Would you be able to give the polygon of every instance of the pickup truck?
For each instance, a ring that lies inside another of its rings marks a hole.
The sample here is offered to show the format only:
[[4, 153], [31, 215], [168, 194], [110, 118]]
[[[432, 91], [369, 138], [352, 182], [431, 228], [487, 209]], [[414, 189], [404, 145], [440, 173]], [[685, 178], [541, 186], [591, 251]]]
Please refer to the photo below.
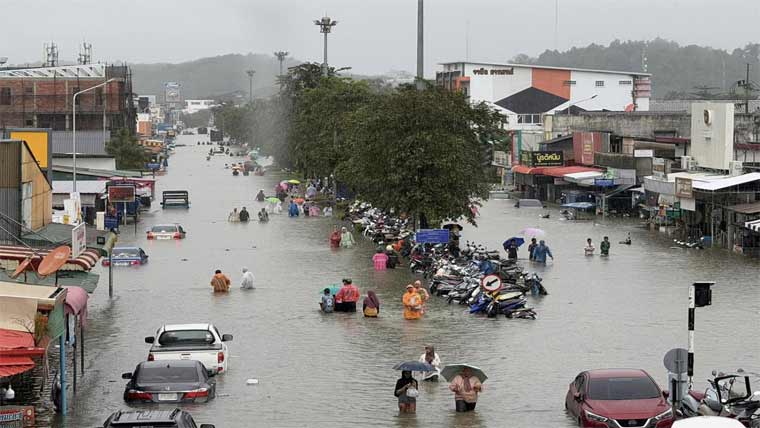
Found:
[[165, 325], [159, 328], [154, 336], [145, 337], [145, 343], [152, 344], [148, 356], [147, 361], [172, 360], [196, 360], [201, 362], [212, 375], [223, 373], [228, 370], [229, 351], [226, 343], [232, 340], [233, 336], [229, 334], [220, 334], [218, 330], [213, 324], [207, 323], [187, 324]]

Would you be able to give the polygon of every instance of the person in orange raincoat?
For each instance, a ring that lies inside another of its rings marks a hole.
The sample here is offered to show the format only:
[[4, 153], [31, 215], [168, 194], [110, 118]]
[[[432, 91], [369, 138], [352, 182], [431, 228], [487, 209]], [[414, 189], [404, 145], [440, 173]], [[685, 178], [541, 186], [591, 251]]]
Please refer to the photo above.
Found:
[[403, 296], [402, 301], [404, 308], [403, 314], [405, 319], [412, 320], [420, 319], [422, 315], [422, 299], [412, 284], [408, 284], [406, 287], [406, 292]]
[[231, 282], [230, 279], [219, 270], [217, 269], [209, 284], [214, 288], [214, 292], [229, 292]]

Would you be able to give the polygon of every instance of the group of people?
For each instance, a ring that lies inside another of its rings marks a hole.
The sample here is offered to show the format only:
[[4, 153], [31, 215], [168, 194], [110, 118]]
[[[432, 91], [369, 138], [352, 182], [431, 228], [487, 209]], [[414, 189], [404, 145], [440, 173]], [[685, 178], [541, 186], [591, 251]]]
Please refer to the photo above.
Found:
[[[604, 236], [602, 241], [600, 245], [600, 252], [602, 256], [609, 256], [609, 252], [611, 245], [608, 236]], [[584, 254], [587, 256], [593, 256], [595, 251], [595, 247], [593, 243], [591, 238], [587, 238], [586, 245], [584, 248]]]
[[[545, 264], [547, 256], [553, 260], [554, 258], [551, 250], [544, 240], [537, 241], [537, 238], [532, 238], [530, 243], [527, 249], [530, 261], [532, 261]], [[515, 260], [518, 258], [518, 253], [519, 243], [514, 239], [509, 239], [503, 243], [503, 246], [508, 255], [508, 259]]]
[[[454, 393], [456, 412], [469, 412], [475, 409], [479, 393], [482, 391], [482, 383], [478, 377], [474, 375], [471, 369], [465, 366], [449, 383], [449, 390]], [[401, 413], [416, 413], [416, 402], [419, 395], [419, 384], [410, 370], [404, 370], [395, 385], [394, 394], [398, 401], [398, 408]], [[440, 373], [441, 360], [432, 345], [427, 345], [418, 362], [430, 364], [434, 372]], [[421, 375], [425, 376], [426, 372]]]
[[[360, 297], [360, 290], [352, 283], [352, 279], [342, 279], [342, 286], [334, 296], [329, 288], [325, 288], [319, 302], [320, 308], [324, 313], [341, 312], [356, 312], [357, 308], [357, 303]], [[362, 304], [362, 311], [364, 316], [370, 318], [375, 318], [379, 315], [380, 309], [380, 301], [376, 294], [373, 290], [369, 290]]]
[[[250, 214], [245, 207], [243, 207], [239, 212], [236, 207], [228, 216], [228, 222], [237, 222], [246, 223], [250, 221]], [[265, 222], [269, 221], [269, 215], [266, 208], [262, 208], [258, 213], [258, 218], [260, 222]]]
[[[220, 269], [217, 269], [210, 282], [211, 287], [215, 293], [228, 293], [230, 290], [231, 282], [230, 278], [223, 273]], [[255, 288], [254, 284], [255, 278], [251, 271], [244, 267], [242, 268], [241, 289], [253, 289]]]
[[343, 227], [339, 230], [337, 224], [333, 229], [329, 237], [330, 247], [333, 248], [350, 248], [355, 245], [355, 241], [352, 233], [345, 227]]
[[423, 287], [420, 280], [416, 280], [413, 284], [408, 284], [406, 287], [406, 291], [402, 297], [403, 311], [403, 317], [407, 320], [418, 320], [425, 314], [425, 304], [430, 297], [430, 295], [427, 290]]
[[401, 263], [399, 255], [392, 245], [387, 245], [384, 250], [382, 247], [378, 248], [372, 258], [374, 269], [379, 271], [389, 269], [394, 269]]

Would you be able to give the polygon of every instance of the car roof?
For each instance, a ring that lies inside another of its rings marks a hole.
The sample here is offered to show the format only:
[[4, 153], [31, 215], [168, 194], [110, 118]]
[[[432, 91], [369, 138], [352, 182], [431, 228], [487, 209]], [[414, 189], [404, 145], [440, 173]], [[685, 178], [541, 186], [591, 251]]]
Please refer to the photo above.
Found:
[[156, 227], [173, 226], [178, 226], [181, 224], [177, 223], [165, 223], [161, 224], [157, 224], [151, 227]]
[[196, 367], [200, 362], [196, 360], [161, 360], [157, 361], [144, 361], [140, 363], [140, 366], [144, 368], [150, 368], [167, 367], [165, 366], [174, 367]]
[[142, 249], [140, 247], [128, 246], [117, 246], [113, 247], [112, 251], [115, 251], [120, 249], [123, 250], [138, 250]]
[[620, 377], [650, 377], [647, 372], [641, 369], [595, 369], [593, 370], [589, 370], [585, 372], [592, 379], [598, 379]]
[[164, 325], [164, 331], [172, 331], [195, 330], [210, 330], [210, 323], [192, 323], [188, 324], [170, 324]]
[[110, 423], [112, 425], [128, 425], [136, 423], [150, 422], [155, 423], [173, 423], [182, 412], [183, 411], [177, 408], [173, 410], [136, 410], [119, 411], [113, 414]]

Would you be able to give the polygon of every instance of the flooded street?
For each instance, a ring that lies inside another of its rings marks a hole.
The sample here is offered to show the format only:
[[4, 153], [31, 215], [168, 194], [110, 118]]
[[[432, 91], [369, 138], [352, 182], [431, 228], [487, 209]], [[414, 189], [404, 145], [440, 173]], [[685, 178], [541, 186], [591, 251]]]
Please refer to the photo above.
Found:
[[[469, 315], [464, 307], [432, 297], [425, 318], [417, 322], [403, 321], [401, 301], [404, 286], [414, 278], [406, 268], [375, 273], [370, 262], [374, 247], [357, 234], [357, 249], [330, 251], [326, 237], [338, 218], [293, 218], [274, 214], [268, 224], [225, 222], [231, 208], [246, 206], [253, 216], [262, 206], [253, 199], [259, 188], [269, 192], [284, 176], [234, 176], [223, 166], [234, 158], [216, 155], [207, 163], [208, 146], [196, 146], [200, 136], [179, 136], [176, 152], [169, 160], [169, 174], [158, 179], [157, 190], [189, 190], [191, 209], [161, 209], [158, 197], [135, 231], [131, 224], [122, 230], [119, 244], [142, 246], [151, 257], [146, 267], [114, 268], [114, 299], [108, 300], [107, 271], [102, 269], [100, 285], [90, 300], [85, 377], [66, 422], [57, 421], [59, 427], [99, 427], [110, 413], [127, 407], [122, 399], [125, 381], [119, 376], [146, 358], [149, 346], [142, 341], [164, 323], [212, 322], [224, 333], [232, 333], [230, 371], [218, 377], [217, 398], [209, 403], [186, 406], [198, 423], [214, 423], [218, 427], [318, 427], [391, 426], [408, 427], [575, 426], [564, 414], [563, 403], [568, 384], [580, 370], [605, 367], [645, 368], [665, 390], [666, 375], [661, 358], [671, 347], [686, 347], [688, 285], [695, 280], [716, 280], [711, 307], [697, 309], [695, 381], [699, 390], [712, 369], [756, 369], [759, 346], [754, 338], [760, 315], [759, 262], [724, 252], [671, 249], [669, 237], [642, 229], [634, 219], [560, 222], [555, 209], [550, 219], [539, 219], [540, 210], [513, 208], [513, 201], [491, 200], [482, 208], [479, 228], [465, 227], [462, 240], [473, 240], [501, 250], [501, 242], [527, 226], [544, 228], [556, 261], [539, 270], [550, 296], [529, 302], [539, 313], [538, 321], [493, 319]], [[444, 383], [422, 385], [416, 416], [399, 416], [393, 387], [399, 374], [390, 368], [399, 361], [419, 358], [425, 344], [434, 344], [444, 363], [466, 362], [481, 367], [489, 375], [475, 413], [455, 414], [453, 395]], [[374, 288], [383, 304], [379, 319], [365, 319], [359, 314], [321, 314], [317, 306], [320, 289], [350, 276], [363, 292]], [[147, 241], [144, 231], [154, 224], [180, 222], [189, 233], [182, 241]], [[606, 234], [613, 243], [610, 258], [583, 257], [583, 244], [589, 236], [597, 245]], [[213, 295], [209, 282], [215, 269], [221, 269], [234, 281], [230, 295]], [[257, 290], [243, 292], [238, 286], [243, 266], [255, 273]], [[634, 245], [617, 245], [630, 231]], [[246, 386], [248, 378], [260, 379], [258, 385]], [[524, 246], [519, 257], [528, 258]]]

